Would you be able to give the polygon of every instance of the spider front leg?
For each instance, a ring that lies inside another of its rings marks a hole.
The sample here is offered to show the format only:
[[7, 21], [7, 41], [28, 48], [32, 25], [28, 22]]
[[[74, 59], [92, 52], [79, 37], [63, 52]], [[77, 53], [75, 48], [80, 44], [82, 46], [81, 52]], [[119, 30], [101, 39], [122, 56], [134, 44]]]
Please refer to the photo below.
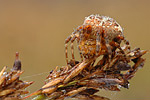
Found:
[[[72, 41], [71, 42], [71, 49], [72, 59], [75, 65], [74, 49], [73, 44], [73, 43], [76, 38], [78, 43], [79, 43], [79, 34], [80, 30], [83, 30], [83, 26], [79, 26], [69, 37], [65, 40], [65, 53], [67, 65], [69, 65], [70, 64], [68, 60], [68, 42]], [[80, 52], [81, 59], [83, 59], [82, 55], [81, 54], [82, 54], [80, 49]]]
[[118, 34], [117, 39], [122, 41], [126, 44], [122, 47], [120, 47], [120, 43], [116, 42], [115, 41], [115, 45], [123, 54], [128, 53], [130, 52], [130, 48], [129, 41], [124, 38], [126, 37], [119, 35]]
[[124, 53], [126, 50], [128, 54], [131, 50], [131, 48], [128, 40], [124, 39], [126, 38], [124, 37], [123, 41], [125, 44]]
[[65, 41], [65, 53], [67, 66], [69, 64], [68, 61], [68, 43], [71, 39], [73, 37], [69, 36]]
[[75, 36], [76, 31], [75, 31], [71, 34], [73, 35], [68, 36], [66, 40], [65, 41], [65, 53], [67, 65], [69, 65], [68, 58], [68, 42], [72, 40], [71, 39]]
[[74, 53], [74, 49], [73, 42], [74, 42], [77, 37], [78, 39], [79, 34], [77, 33], [71, 38], [70, 42], [71, 40], [71, 49], [72, 59], [75, 66], [75, 60]]

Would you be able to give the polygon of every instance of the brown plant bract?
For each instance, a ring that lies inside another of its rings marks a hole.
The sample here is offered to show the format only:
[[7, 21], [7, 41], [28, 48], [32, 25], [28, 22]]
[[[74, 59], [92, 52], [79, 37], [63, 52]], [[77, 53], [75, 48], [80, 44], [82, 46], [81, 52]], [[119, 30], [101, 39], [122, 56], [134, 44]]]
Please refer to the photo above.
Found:
[[18, 56], [18, 53], [16, 53], [16, 58], [17, 58], [14, 63], [14, 65], [11, 71], [10, 72], [6, 72], [7, 67], [5, 66], [0, 73], [0, 100], [20, 100], [22, 99], [22, 95], [30, 93], [29, 92], [29, 91], [25, 90], [25, 88], [29, 86], [34, 82], [29, 82], [20, 80], [19, 78], [20, 76], [23, 72], [22, 70], [21, 72], [21, 62], [18, 58], [19, 54]]
[[[117, 22], [111, 18], [104, 16], [95, 15], [91, 15], [85, 19], [84, 24], [80, 26], [67, 38], [65, 42], [66, 52], [67, 66], [63, 66], [59, 70], [58, 67], [51, 71], [47, 78], [46, 83], [42, 88], [26, 97], [24, 99], [34, 95], [45, 95], [45, 97], [51, 100], [55, 99], [56, 100], [63, 100], [66, 98], [75, 98], [85, 100], [110, 100], [107, 98], [95, 95], [100, 89], [104, 89], [112, 91], [120, 91], [120, 87], [129, 88], [129, 80], [134, 76], [138, 69], [143, 67], [145, 59], [141, 57], [148, 52], [145, 50], [140, 50], [140, 48], [136, 48], [132, 50], [130, 48], [129, 42], [125, 40], [125, 38], [122, 33], [123, 33], [121, 26]], [[78, 44], [79, 50], [81, 57], [82, 61], [75, 61], [73, 50], [73, 43], [76, 38]], [[67, 46], [69, 41], [71, 41], [72, 59], [68, 63]], [[120, 46], [122, 42], [123, 46]], [[97, 59], [100, 58], [100, 60]]]

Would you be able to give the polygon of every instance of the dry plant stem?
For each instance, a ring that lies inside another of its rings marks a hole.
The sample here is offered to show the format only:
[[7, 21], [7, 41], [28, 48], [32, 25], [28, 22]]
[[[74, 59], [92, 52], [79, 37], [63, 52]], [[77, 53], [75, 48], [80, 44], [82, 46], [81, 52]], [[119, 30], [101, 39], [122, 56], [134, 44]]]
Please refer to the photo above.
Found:
[[[124, 37], [122, 27], [113, 19], [109, 17], [105, 16], [93, 15], [89, 15], [91, 16], [86, 17], [84, 23], [75, 30], [65, 41], [65, 47], [66, 53], [65, 51], [67, 66], [62, 66], [59, 70], [58, 66], [53, 70], [52, 70], [48, 76], [44, 86], [40, 89], [26, 97], [24, 99], [35, 95], [39, 95], [39, 99], [37, 96], [36, 100], [40, 99], [41, 100], [46, 98], [50, 100], [63, 100], [66, 98], [75, 98], [83, 100], [110, 100], [104, 97], [93, 95], [101, 89], [104, 89], [112, 91], [120, 91], [119, 86], [126, 88], [129, 88], [129, 80], [136, 75], [135, 74], [139, 68], [143, 67], [145, 59], [141, 57], [148, 52], [145, 50], [140, 50], [140, 48], [136, 48], [131, 51], [129, 43]], [[79, 51], [82, 61], [75, 61], [73, 42], [76, 41], [78, 46]], [[69, 62], [68, 57], [68, 52], [67, 50], [69, 41], [71, 44], [71, 50], [72, 58]], [[122, 42], [124, 46], [121, 47]], [[104, 56], [101, 59], [100, 56]]]
[[7, 67], [5, 66], [4, 66], [0, 73], [0, 78], [2, 76], [5, 71]]
[[30, 86], [33, 82], [34, 81], [29, 82], [25, 81], [23, 81], [19, 79], [21, 75], [24, 72], [22, 71], [21, 70], [21, 61], [19, 59], [19, 54], [17, 51], [16, 56], [16, 57], [13, 67], [10, 72], [6, 72], [6, 66], [4, 67], [0, 73], [0, 100], [22, 100], [22, 95], [27, 94], [30, 92], [24, 89], [26, 89], [26, 87]]
[[[69, 81], [74, 77], [78, 75], [86, 66], [87, 68], [87, 65], [91, 63], [93, 60], [94, 59], [85, 59], [83, 62], [78, 64], [74, 67], [70, 69], [67, 73], [66, 75], [65, 73], [64, 75], [54, 79], [50, 80], [50, 82], [49, 82], [45, 85], [39, 90], [37, 90], [37, 91], [33, 93], [28, 96], [24, 97], [24, 99], [28, 98], [34, 95], [37, 95], [42, 93], [46, 93], [46, 92], [50, 94], [55, 90], [57, 89], [57, 85], [59, 83], [63, 82], [64, 83], [68, 83], [68, 81]], [[54, 71], [56, 71], [55, 69]], [[55, 85], [56, 87], [54, 87]], [[69, 73], [69, 76], [68, 74]]]
[[[95, 99], [102, 100], [108, 100], [110, 99], [94, 95], [94, 93], [99, 92], [98, 88], [102, 89], [102, 88], [107, 90], [114, 91], [120, 91], [119, 87], [118, 89], [118, 85], [119, 85], [125, 88], [128, 88], [128, 84], [129, 84], [128, 80], [132, 78], [139, 68], [143, 66], [144, 64], [145, 59], [141, 58], [147, 51], [135, 49], [132, 51], [130, 51], [126, 54], [123, 53], [119, 51], [115, 51], [115, 55], [111, 59], [108, 67], [108, 64], [107, 59], [100, 59], [103, 60], [100, 65], [95, 65], [94, 67], [93, 62], [98, 58], [89, 59], [85, 59], [81, 62], [72, 67], [67, 67], [69, 68], [67, 72], [66, 71], [66, 67], [59, 68], [62, 70], [60, 70], [56, 67], [54, 71], [55, 72], [50, 73], [49, 77], [49, 81], [39, 90], [29, 95], [28, 97], [39, 94], [41, 95], [45, 95], [45, 96], [41, 98], [47, 98], [51, 100], [63, 100], [66, 98], [76, 98], [86, 100], [97, 100]], [[132, 67], [128, 65], [132, 62], [135, 63]], [[121, 73], [123, 71], [128, 71], [125, 74]]]
[[58, 83], [63, 82], [63, 81], [66, 76], [66, 75], [59, 77], [55, 79], [53, 79], [48, 83], [42, 87], [42, 89], [46, 88], [57, 85]]
[[73, 71], [65, 78], [64, 83], [66, 83], [71, 79], [76, 76], [86, 67], [88, 66], [86, 65], [88, 65], [95, 59], [86, 59], [80, 64], [75, 66], [76, 67], [77, 66], [77, 68]]

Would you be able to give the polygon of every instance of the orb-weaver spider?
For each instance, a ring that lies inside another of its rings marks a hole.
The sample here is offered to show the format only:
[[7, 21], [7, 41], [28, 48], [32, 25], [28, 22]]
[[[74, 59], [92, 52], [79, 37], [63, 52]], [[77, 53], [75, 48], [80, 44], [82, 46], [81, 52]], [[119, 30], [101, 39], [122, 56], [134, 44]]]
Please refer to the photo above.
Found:
[[97, 57], [101, 55], [106, 55], [110, 57], [111, 56], [113, 51], [117, 49], [117, 48], [121, 50], [120, 44], [123, 39], [128, 46], [129, 44], [129, 42], [124, 38], [123, 34], [123, 30], [121, 26], [113, 19], [109, 17], [105, 16], [93, 15], [89, 15], [91, 16], [86, 17], [84, 21], [83, 25], [79, 26], [65, 41], [65, 50], [66, 60], [67, 64], [69, 64], [68, 59], [68, 52], [67, 47], [68, 49], [68, 44], [69, 40], [71, 42], [71, 46], [72, 60], [75, 61], [74, 52], [73, 42], [76, 40], [77, 42], [79, 51], [81, 56], [81, 60], [86, 59], [92, 58], [97, 56]]

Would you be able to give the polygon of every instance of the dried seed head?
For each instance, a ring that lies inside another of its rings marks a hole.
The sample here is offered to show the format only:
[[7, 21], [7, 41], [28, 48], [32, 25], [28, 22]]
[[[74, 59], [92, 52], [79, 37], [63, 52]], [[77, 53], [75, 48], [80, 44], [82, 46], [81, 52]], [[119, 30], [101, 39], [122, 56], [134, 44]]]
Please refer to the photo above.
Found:
[[16, 71], [21, 70], [21, 61], [19, 59], [19, 52], [16, 52], [16, 57], [14, 62], [13, 69], [11, 69]]

